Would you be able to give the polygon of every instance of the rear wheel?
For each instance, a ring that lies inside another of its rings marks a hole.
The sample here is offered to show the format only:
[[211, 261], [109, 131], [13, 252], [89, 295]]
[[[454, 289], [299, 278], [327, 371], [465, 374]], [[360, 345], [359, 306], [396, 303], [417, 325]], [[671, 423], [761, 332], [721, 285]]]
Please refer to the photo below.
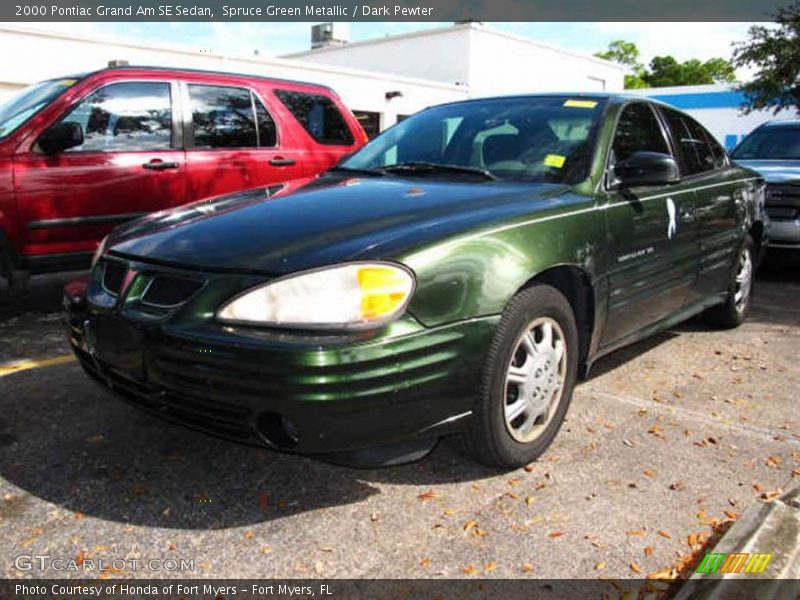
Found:
[[561, 426], [570, 401], [576, 377], [578, 340], [575, 319], [569, 302], [557, 289], [546, 285], [537, 285], [522, 291], [513, 298], [505, 310], [489, 351], [483, 373], [480, 397], [475, 407], [469, 430], [462, 436], [462, 445], [469, 455], [483, 463], [503, 468], [515, 468], [533, 461], [547, 449]]
[[754, 277], [756, 263], [753, 240], [748, 235], [738, 254], [729, 285], [725, 303], [709, 310], [708, 317], [713, 323], [723, 328], [731, 328], [738, 327], [746, 318], [751, 306]]

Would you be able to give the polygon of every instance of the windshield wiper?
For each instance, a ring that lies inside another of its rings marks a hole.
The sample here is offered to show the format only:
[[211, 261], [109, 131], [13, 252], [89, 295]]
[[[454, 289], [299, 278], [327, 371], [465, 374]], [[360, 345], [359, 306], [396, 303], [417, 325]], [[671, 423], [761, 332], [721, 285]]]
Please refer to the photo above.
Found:
[[344, 172], [378, 177], [380, 176], [384, 176], [385, 174], [382, 169], [378, 169], [356, 168], [338, 165], [331, 168], [330, 171], [339, 172]]
[[486, 169], [476, 167], [457, 165], [435, 163], [419, 161], [411, 161], [389, 165], [381, 168], [381, 171], [389, 173], [411, 173], [415, 174], [432, 173], [459, 173], [472, 175], [476, 175], [488, 180], [497, 180], [498, 178]]

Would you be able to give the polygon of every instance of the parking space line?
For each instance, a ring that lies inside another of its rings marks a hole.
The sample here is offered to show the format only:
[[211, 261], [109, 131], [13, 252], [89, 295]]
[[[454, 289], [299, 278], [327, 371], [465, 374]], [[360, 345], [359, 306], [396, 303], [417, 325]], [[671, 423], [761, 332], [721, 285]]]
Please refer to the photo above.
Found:
[[38, 360], [23, 360], [0, 364], [0, 377], [4, 377], [16, 373], [28, 370], [53, 366], [64, 364], [77, 360], [73, 354], [69, 354]]
[[[765, 441], [772, 441], [779, 432], [765, 428], [737, 423], [726, 423], [702, 412], [682, 407], [668, 405], [627, 395], [612, 393], [595, 388], [582, 388], [588, 392], [612, 401], [620, 402], [641, 408], [653, 409], [657, 412], [665, 413], [675, 417], [698, 421], [710, 426], [728, 429], [743, 435], [761, 438]], [[789, 445], [800, 448], [800, 442], [787, 436], [786, 441]]]

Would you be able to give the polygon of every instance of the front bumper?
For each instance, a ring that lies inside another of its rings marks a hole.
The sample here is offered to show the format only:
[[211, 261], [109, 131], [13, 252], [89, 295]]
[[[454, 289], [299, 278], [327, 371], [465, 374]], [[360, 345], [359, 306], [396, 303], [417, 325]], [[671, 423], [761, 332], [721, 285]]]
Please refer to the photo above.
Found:
[[765, 205], [765, 209], [769, 218], [768, 233], [770, 247], [800, 249], [800, 187], [792, 184], [768, 184]]
[[228, 327], [209, 321], [202, 323], [137, 321], [114, 311], [93, 309], [73, 291], [65, 295], [71, 346], [87, 373], [127, 401], [162, 418], [229, 439], [299, 453], [327, 453], [348, 451], [453, 433], [466, 425], [477, 394], [484, 355], [497, 324], [497, 317], [473, 320], [428, 330], [409, 316], [378, 331], [314, 337], [303, 334]]

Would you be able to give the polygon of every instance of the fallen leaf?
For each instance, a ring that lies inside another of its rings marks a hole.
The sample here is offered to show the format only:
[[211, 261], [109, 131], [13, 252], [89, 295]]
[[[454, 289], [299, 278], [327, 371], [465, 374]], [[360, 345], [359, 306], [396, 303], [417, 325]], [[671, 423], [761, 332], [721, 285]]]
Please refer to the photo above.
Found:
[[418, 495], [417, 498], [422, 501], [426, 501], [434, 499], [439, 497], [439, 495], [435, 492], [431, 490], [425, 492]]
[[473, 575], [477, 574], [477, 570], [474, 566], [470, 565], [468, 565], [462, 568], [462, 572], [463, 572], [468, 575]]
[[523, 469], [525, 472], [529, 473], [533, 472], [534, 468], [534, 466], [529, 464], [524, 466]]
[[633, 442], [627, 439], [623, 439], [622, 442], [622, 443], [628, 447], [633, 448], [637, 445]]
[[645, 556], [652, 556], [654, 552], [654, 548], [651, 546], [649, 545], [644, 548], [644, 552]]
[[528, 573], [532, 572], [534, 567], [531, 563], [526, 563], [522, 565], [521, 570], [524, 573]]
[[723, 510], [724, 514], [730, 519], [735, 520], [739, 518], [739, 514], [734, 511], [727, 510]]
[[630, 569], [634, 572], [638, 574], [642, 573], [641, 568], [638, 564], [633, 561], [631, 561], [629, 565]]
[[248, 530], [244, 532], [243, 537], [246, 539], [252, 539], [254, 534], [253, 533], [251, 530]]
[[474, 520], [470, 520], [465, 523], [463, 527], [464, 531], [469, 531], [473, 529], [478, 528], [478, 522]]
[[777, 468], [780, 464], [780, 457], [776, 455], [770, 455], [766, 460], [765, 464], [770, 468]]
[[82, 512], [76, 512], [74, 513], [74, 517], [76, 520], [80, 520], [84, 519], [84, 515], [85, 516]]
[[758, 483], [754, 483], [752, 486], [753, 489], [758, 493], [764, 492], [763, 491], [764, 489], [762, 485]]
[[431, 561], [429, 558], [424, 558], [419, 561], [419, 565], [423, 567], [426, 567], [430, 565]]
[[626, 531], [626, 535], [633, 536], [644, 536], [647, 530], [641, 529], [638, 530], [630, 530]]
[[261, 547], [261, 553], [264, 554], [268, 554], [273, 552], [273, 549], [271, 545], [265, 545]]
[[497, 569], [497, 564], [495, 561], [491, 561], [485, 565], [485, 572], [491, 572]]
[[694, 547], [697, 543], [697, 538], [696, 534], [692, 533], [688, 535], [687, 540], [688, 544], [690, 547]]
[[88, 557], [88, 553], [85, 550], [81, 550], [78, 554], [75, 559], [75, 563], [79, 566], [82, 566]]
[[668, 532], [664, 530], [658, 530], [657, 533], [661, 536], [667, 539], [671, 539], [671, 535]]
[[669, 487], [670, 490], [676, 491], [680, 491], [684, 489], [684, 486], [681, 481], [677, 481], [672, 483]]
[[530, 495], [526, 497], [525, 500], [526, 505], [530, 506], [531, 505], [536, 501], [536, 497]]
[[599, 562], [595, 565], [594, 569], [598, 571], [605, 569], [606, 565], [606, 562], [602, 561], [600, 562]]
[[555, 531], [548, 534], [551, 539], [556, 539], [562, 537], [565, 533], [561, 531]]
[[656, 473], [651, 470], [647, 469], [643, 471], [643, 474], [647, 477], [653, 479], [657, 477]]

